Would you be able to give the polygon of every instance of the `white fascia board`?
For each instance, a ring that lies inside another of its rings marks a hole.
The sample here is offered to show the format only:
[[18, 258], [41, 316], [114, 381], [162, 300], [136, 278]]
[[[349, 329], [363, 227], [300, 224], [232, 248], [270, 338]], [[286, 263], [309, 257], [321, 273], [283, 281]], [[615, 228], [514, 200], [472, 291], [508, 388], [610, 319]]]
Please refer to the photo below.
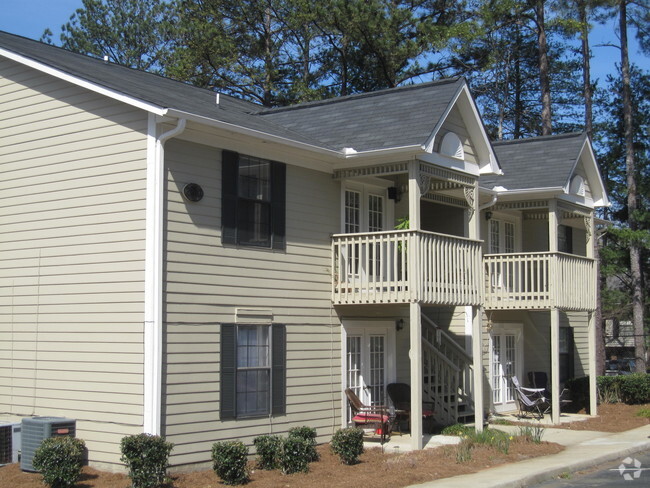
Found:
[[165, 114], [174, 117], [182, 118], [208, 126], [226, 130], [235, 133], [250, 136], [262, 140], [309, 151], [328, 156], [338, 158], [345, 158], [346, 156], [343, 152], [329, 149], [289, 139], [284, 137], [272, 135], [258, 130], [252, 129], [210, 118], [174, 109], [169, 109]]
[[41, 72], [78, 86], [146, 111], [158, 115], [163, 115], [167, 112], [165, 108], [145, 102], [80, 78], [34, 60], [0, 48], [0, 55]]
[[478, 177], [480, 173], [477, 165], [466, 161], [446, 156], [436, 153], [424, 153], [418, 155], [416, 159], [439, 166], [457, 171], [477, 177]]
[[564, 188], [562, 187], [549, 187], [547, 188], [535, 188], [531, 189], [509, 190], [496, 190], [496, 194], [501, 198], [503, 197], [509, 199], [508, 197], [547, 198], [552, 198], [565, 193]]

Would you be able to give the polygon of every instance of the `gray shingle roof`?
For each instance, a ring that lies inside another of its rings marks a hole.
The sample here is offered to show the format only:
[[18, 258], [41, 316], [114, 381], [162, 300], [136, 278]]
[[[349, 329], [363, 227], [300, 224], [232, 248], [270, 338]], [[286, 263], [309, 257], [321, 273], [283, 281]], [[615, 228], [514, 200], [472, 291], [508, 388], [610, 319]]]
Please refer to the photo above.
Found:
[[265, 110], [262, 106], [222, 94], [217, 107], [213, 91], [199, 88], [149, 73], [128, 68], [90, 57], [73, 53], [60, 48], [0, 31], [0, 47], [70, 75], [163, 109], [175, 110], [311, 145], [334, 150], [351, 147], [358, 151], [424, 144], [463, 80], [458, 79], [422, 84], [294, 106], [287, 108]]
[[341, 150], [347, 146], [358, 151], [425, 144], [437, 123], [443, 115], [454, 95], [464, 83], [463, 79], [458, 78], [408, 86], [392, 89], [281, 108], [260, 112], [261, 117], [283, 126], [320, 139], [329, 147]]
[[480, 187], [491, 189], [496, 186], [502, 186], [509, 190], [518, 190], [542, 188], [553, 188], [564, 187], [568, 182], [579, 156], [587, 134], [570, 134], [503, 141], [493, 143], [493, 147], [503, 171], [504, 175], [490, 175], [480, 176]]

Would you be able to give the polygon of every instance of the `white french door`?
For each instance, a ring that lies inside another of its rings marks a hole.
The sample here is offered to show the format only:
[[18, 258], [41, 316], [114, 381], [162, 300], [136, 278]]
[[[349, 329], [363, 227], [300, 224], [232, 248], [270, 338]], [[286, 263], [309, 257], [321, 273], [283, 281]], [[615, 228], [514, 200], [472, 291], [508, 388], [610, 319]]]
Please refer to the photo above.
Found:
[[490, 381], [492, 389], [492, 399], [496, 412], [511, 410], [515, 408], [515, 396], [511, 378], [516, 375], [522, 381], [523, 363], [523, 327], [519, 324], [511, 324], [503, 325], [495, 324], [490, 334]]
[[[394, 322], [389, 325], [373, 325], [367, 322], [362, 323], [345, 324], [343, 332], [343, 375], [344, 387], [353, 390], [365, 405], [387, 405], [386, 388], [387, 384], [394, 381], [395, 374], [394, 355], [395, 343]], [[345, 420], [346, 424], [350, 417], [349, 409], [345, 408], [348, 413]]]

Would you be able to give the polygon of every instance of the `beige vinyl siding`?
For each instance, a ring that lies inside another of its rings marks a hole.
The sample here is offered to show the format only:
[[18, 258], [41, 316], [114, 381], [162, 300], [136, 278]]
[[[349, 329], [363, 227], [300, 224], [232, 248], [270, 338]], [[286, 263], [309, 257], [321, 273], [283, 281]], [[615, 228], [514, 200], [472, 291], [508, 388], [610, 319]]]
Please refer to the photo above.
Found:
[[[166, 252], [166, 357], [164, 383], [165, 398], [163, 424], [168, 439], [175, 444], [172, 461], [173, 465], [198, 464], [209, 461], [211, 444], [219, 440], [240, 439], [250, 445], [256, 435], [285, 432], [293, 426], [306, 425], [316, 427], [321, 442], [339, 427], [341, 398], [340, 323], [331, 305], [331, 264], [330, 235], [339, 229], [340, 184], [328, 175], [292, 165], [287, 165], [286, 230], [286, 252], [247, 248], [223, 247], [221, 243], [221, 149], [174, 139], [166, 146], [166, 162], [168, 170]], [[219, 417], [220, 324], [236, 322], [236, 308], [272, 310], [273, 322], [287, 324], [287, 415], [272, 417], [221, 421]], [[182, 186], [191, 182], [199, 183], [204, 190], [205, 197], [198, 203], [189, 203], [181, 197]]]
[[588, 375], [589, 363], [588, 331], [589, 321], [587, 312], [567, 312], [561, 314], [560, 323], [562, 327], [569, 326], [573, 328], [574, 338], [574, 377], [582, 377]]
[[0, 61], [0, 264], [0, 403], [0, 412], [13, 418], [36, 415], [69, 417], [77, 420], [78, 436], [86, 441], [91, 463], [107, 465], [119, 463], [119, 439], [124, 435], [142, 431], [143, 331], [146, 144], [147, 114], [5, 59]]
[[459, 138], [463, 144], [464, 156], [465, 160], [476, 164], [478, 160], [475, 149], [471, 140], [466, 126], [464, 122], [460, 111], [457, 106], [454, 106], [448, 115], [443, 124], [436, 139], [437, 139], [435, 151], [439, 151], [440, 145], [441, 142], [447, 132], [454, 132]]

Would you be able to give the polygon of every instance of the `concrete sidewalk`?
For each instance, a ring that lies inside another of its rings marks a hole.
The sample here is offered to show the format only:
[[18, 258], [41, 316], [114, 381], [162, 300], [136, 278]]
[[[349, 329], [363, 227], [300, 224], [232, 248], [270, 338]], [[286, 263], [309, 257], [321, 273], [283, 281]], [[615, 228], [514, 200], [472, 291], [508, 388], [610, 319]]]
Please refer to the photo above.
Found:
[[[551, 479], [567, 473], [575, 472], [608, 462], [625, 458], [643, 450], [650, 449], [650, 425], [619, 433], [610, 433], [547, 428], [544, 433], [543, 440], [564, 445], [566, 449], [560, 453], [508, 464], [480, 471], [476, 473], [437, 480], [412, 486], [408, 488], [432, 488], [436, 487], [459, 488], [475, 487], [486, 488], [497, 487], [501, 488], [524, 487]], [[489, 427], [510, 432], [517, 433], [519, 428], [514, 426], [494, 425]]]

